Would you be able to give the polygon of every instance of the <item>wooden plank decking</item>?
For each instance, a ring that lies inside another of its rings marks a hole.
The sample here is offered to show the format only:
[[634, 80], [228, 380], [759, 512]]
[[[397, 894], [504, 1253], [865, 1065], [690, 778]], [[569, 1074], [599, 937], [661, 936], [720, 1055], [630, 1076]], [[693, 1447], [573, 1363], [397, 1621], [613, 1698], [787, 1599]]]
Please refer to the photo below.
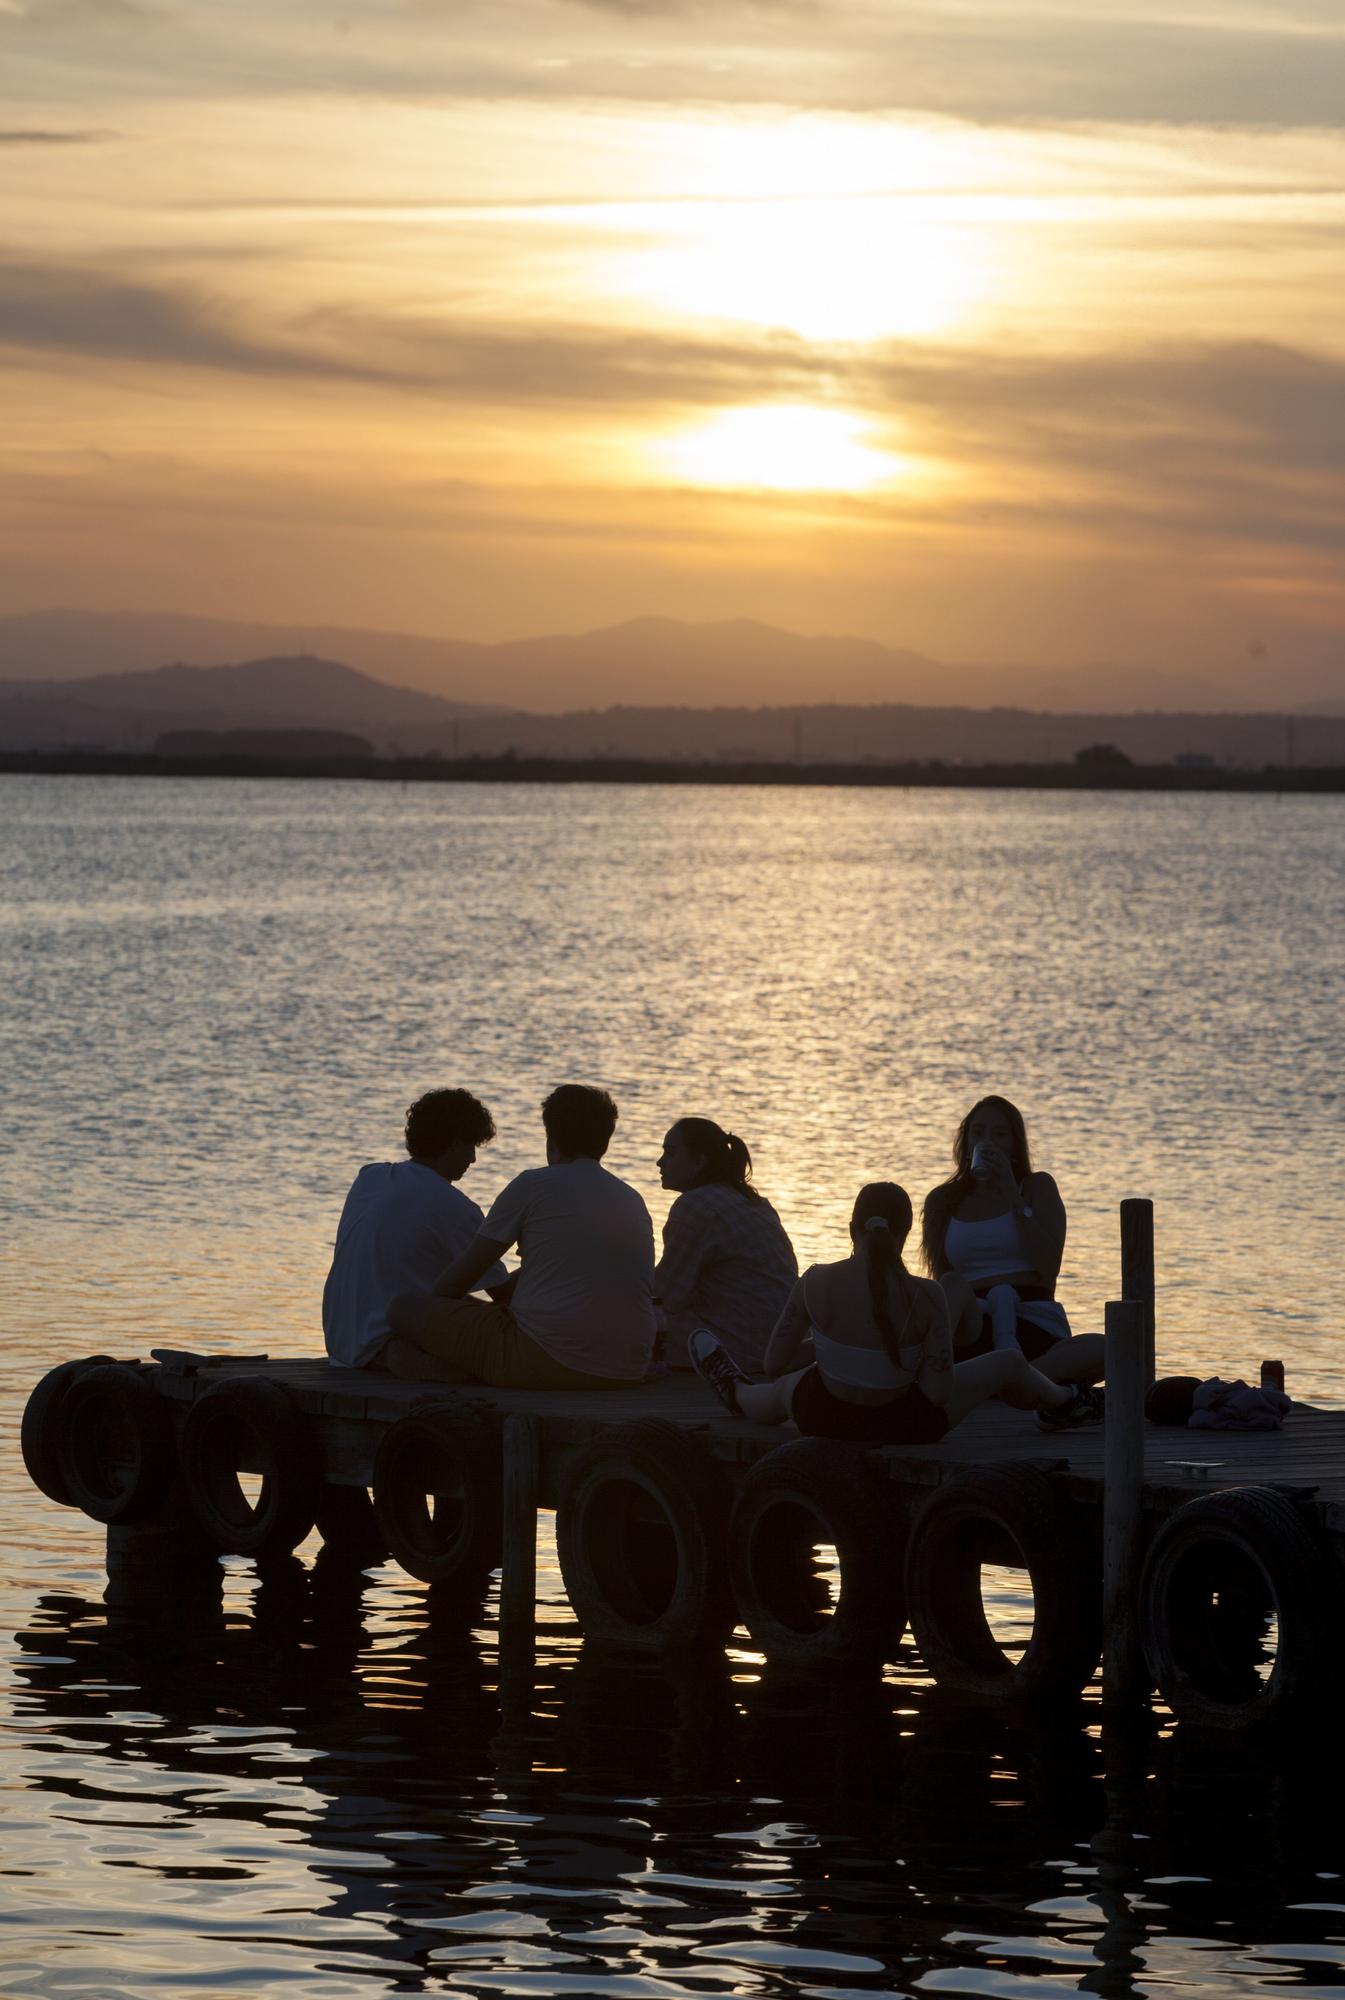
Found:
[[[703, 1434], [707, 1450], [730, 1462], [749, 1463], [795, 1434], [791, 1428], [750, 1425], [729, 1417], [698, 1378], [679, 1373], [655, 1383], [598, 1393], [510, 1391], [400, 1381], [374, 1372], [335, 1369], [319, 1358], [218, 1359], [192, 1375], [155, 1366], [152, 1376], [161, 1393], [185, 1404], [228, 1375], [261, 1374], [288, 1387], [306, 1413], [320, 1420], [329, 1475], [367, 1484], [378, 1437], [387, 1425], [414, 1409], [445, 1401], [536, 1419], [543, 1459], [542, 1503], [554, 1504], [554, 1468], [574, 1447], [631, 1419], [654, 1417]], [[1279, 1432], [1241, 1434], [1145, 1427], [1145, 1507], [1161, 1514], [1206, 1490], [1246, 1484], [1284, 1484], [1300, 1489], [1315, 1488], [1325, 1527], [1345, 1536], [1345, 1412], [1297, 1406]], [[1096, 1504], [1102, 1498], [1104, 1433], [1096, 1426], [1055, 1436], [1040, 1431], [1033, 1416], [995, 1404], [976, 1413], [940, 1444], [885, 1448], [879, 1455], [892, 1479], [917, 1486], [935, 1486], [952, 1467], [1008, 1461], [1048, 1465], [1065, 1477], [1075, 1498]]]

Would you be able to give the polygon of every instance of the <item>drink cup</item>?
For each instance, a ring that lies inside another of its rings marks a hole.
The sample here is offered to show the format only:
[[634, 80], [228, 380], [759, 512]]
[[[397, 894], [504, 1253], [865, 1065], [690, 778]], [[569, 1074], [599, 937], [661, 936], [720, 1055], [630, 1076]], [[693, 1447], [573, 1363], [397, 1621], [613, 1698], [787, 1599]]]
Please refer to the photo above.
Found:
[[984, 1142], [978, 1142], [973, 1150], [970, 1166], [972, 1178], [986, 1182], [993, 1177], [994, 1169], [992, 1149]]

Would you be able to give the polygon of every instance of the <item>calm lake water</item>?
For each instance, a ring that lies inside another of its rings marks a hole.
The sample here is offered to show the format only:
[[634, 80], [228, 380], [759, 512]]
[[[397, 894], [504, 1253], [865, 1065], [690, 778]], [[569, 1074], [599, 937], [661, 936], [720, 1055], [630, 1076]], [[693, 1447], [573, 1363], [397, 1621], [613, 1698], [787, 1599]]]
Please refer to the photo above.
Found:
[[653, 1163], [672, 1117], [705, 1111], [744, 1133], [803, 1259], [841, 1253], [849, 1202], [864, 1179], [895, 1176], [918, 1196], [945, 1173], [956, 1119], [987, 1088], [1014, 1097], [1071, 1213], [1061, 1291], [1078, 1331], [1097, 1329], [1118, 1277], [1116, 1203], [1129, 1193], [1157, 1202], [1160, 1369], [1251, 1375], [1263, 1353], [1282, 1355], [1296, 1395], [1341, 1403], [1344, 1209], [1339, 1071], [1345, 972], [1345, 803], [1334, 799], [597, 787], [426, 787], [0, 778], [4, 1281], [5, 1762], [0, 1989], [5, 1995], [403, 1994], [685, 1996], [1338, 1991], [1345, 1979], [1339, 1753], [1208, 1748], [1156, 1715], [1123, 1742], [1103, 1742], [1094, 1700], [1034, 1731], [942, 1704], [910, 1657], [874, 1688], [800, 1689], [741, 1650], [708, 1675], [610, 1665], [581, 1646], [543, 1546], [539, 1685], [530, 1712], [501, 1708], [489, 1605], [467, 1619], [389, 1566], [361, 1579], [328, 1572], [312, 1544], [279, 1570], [227, 1563], [222, 1598], [148, 1629], [103, 1604], [102, 1532], [29, 1488], [16, 1449], [22, 1399], [54, 1360], [161, 1345], [319, 1353], [318, 1299], [342, 1194], [360, 1162], [395, 1155], [404, 1105], [431, 1084], [465, 1083], [491, 1103], [500, 1133], [465, 1184], [481, 1203], [540, 1152], [539, 1100], [566, 1077], [607, 1083], [622, 1107], [610, 1163], [665, 1213]]

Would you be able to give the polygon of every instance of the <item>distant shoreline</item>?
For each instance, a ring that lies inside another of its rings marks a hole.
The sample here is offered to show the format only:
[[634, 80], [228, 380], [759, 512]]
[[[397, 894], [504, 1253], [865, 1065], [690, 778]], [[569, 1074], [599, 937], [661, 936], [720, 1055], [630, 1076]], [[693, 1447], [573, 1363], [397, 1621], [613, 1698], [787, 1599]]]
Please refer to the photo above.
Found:
[[1237, 768], [1151, 764], [1108, 765], [1048, 764], [839, 763], [659, 760], [624, 757], [569, 759], [523, 756], [448, 758], [331, 758], [156, 755], [148, 752], [0, 751], [0, 773], [145, 777], [311, 779], [410, 784], [461, 783], [752, 785], [766, 786], [1012, 789], [1332, 794], [1345, 792], [1345, 766]]

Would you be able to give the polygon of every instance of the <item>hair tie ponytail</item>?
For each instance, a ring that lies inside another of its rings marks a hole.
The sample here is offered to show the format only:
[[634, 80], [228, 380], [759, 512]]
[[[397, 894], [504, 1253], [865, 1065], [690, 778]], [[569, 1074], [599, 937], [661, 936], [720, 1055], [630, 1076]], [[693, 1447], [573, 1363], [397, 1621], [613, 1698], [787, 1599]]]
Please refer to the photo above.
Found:
[[751, 1184], [752, 1165], [750, 1152], [745, 1142], [735, 1133], [727, 1131], [713, 1120], [691, 1117], [678, 1120], [675, 1129], [691, 1149], [704, 1157], [705, 1163], [692, 1185], [698, 1187], [710, 1185], [728, 1185], [752, 1202], [761, 1201], [761, 1195]]
[[864, 1224], [865, 1233], [872, 1233], [881, 1231], [890, 1233], [890, 1224], [887, 1218], [881, 1215], [875, 1214], [868, 1217]]

